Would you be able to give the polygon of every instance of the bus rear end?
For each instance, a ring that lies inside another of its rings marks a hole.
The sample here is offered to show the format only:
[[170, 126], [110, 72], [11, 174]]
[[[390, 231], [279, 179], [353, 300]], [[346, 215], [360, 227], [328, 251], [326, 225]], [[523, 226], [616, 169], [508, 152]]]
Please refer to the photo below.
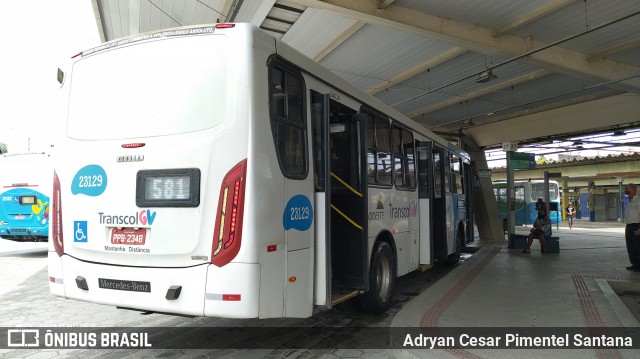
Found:
[[57, 148], [51, 215], [52, 219], [49, 258], [50, 289], [52, 293], [69, 298], [146, 311], [198, 316], [255, 317], [259, 315], [259, 291], [260, 269], [254, 255], [247, 246], [241, 247], [244, 198], [249, 190], [248, 173], [251, 169], [248, 144], [250, 106], [236, 106], [252, 86], [247, 71], [241, 71], [250, 51], [250, 32], [209, 27], [160, 32], [108, 44], [75, 57], [64, 79], [64, 86], [69, 88], [66, 138]]
[[51, 186], [50, 182], [51, 170], [49, 156], [43, 153], [26, 153], [28, 154], [7, 155], [0, 157], [0, 172], [2, 176], [0, 187], [0, 238], [18, 240], [47, 240], [49, 221], [49, 199]]

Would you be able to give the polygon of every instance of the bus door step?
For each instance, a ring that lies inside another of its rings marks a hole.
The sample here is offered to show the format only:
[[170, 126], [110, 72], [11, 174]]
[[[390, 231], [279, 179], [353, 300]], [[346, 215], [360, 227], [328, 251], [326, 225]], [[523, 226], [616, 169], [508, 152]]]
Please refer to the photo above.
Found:
[[332, 306], [347, 300], [356, 296], [360, 294], [361, 292], [357, 290], [347, 289], [333, 289], [332, 292]]

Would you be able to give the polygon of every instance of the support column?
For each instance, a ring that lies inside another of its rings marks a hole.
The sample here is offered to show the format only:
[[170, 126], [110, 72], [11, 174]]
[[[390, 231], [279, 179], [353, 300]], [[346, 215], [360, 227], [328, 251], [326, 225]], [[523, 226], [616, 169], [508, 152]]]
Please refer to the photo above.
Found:
[[[561, 219], [564, 221], [567, 220], [565, 209], [569, 204], [571, 202], [573, 202], [573, 199], [570, 199], [569, 194], [568, 179], [567, 177], [563, 177], [562, 182], [562, 191], [561, 204], [559, 210], [561, 215]], [[576, 216], [574, 213], [574, 217]]]
[[589, 222], [595, 222], [596, 213], [595, 208], [595, 197], [594, 193], [595, 187], [595, 182], [591, 181], [588, 188], [589, 192], [588, 200], [589, 218]]
[[473, 209], [479, 234], [482, 240], [504, 241], [505, 237], [499, 215], [491, 181], [491, 177], [478, 177], [478, 170], [489, 170], [484, 151], [478, 148], [472, 139], [467, 136], [463, 136], [464, 149], [469, 153], [474, 171], [474, 177], [478, 179], [479, 185], [474, 190]]

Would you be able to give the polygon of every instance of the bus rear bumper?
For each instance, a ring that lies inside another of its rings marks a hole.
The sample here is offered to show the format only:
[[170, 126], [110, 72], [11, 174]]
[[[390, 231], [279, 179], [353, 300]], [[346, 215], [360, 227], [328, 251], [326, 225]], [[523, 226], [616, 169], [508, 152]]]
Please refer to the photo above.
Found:
[[42, 240], [47, 239], [48, 235], [48, 226], [35, 226], [17, 227], [0, 225], [0, 237], [7, 239], [24, 240]]
[[[48, 265], [49, 285], [50, 293], [57, 296], [65, 297], [65, 291], [63, 278], [62, 261], [55, 251], [49, 250], [48, 255]], [[49, 246], [52, 246], [51, 241]]]
[[254, 318], [258, 316], [259, 300], [258, 294], [260, 277], [258, 264], [229, 264], [221, 268], [206, 263], [192, 267], [178, 268], [147, 268], [110, 265], [84, 262], [67, 255], [58, 258], [55, 252], [50, 252], [49, 256], [50, 290], [52, 294], [63, 296], [67, 298], [143, 311], [190, 316], [211, 316], [231, 318]]
[[235, 263], [230, 263], [221, 268], [214, 265], [208, 265], [208, 275], [205, 293], [205, 316], [212, 317], [241, 318], [255, 318], [259, 316], [260, 272], [260, 266], [257, 264]]

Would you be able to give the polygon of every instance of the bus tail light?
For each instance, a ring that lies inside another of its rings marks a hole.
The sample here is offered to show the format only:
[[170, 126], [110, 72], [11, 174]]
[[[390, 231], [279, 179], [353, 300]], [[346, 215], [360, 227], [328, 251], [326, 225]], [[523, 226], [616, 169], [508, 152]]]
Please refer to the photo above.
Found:
[[224, 177], [221, 187], [215, 225], [211, 259], [211, 263], [219, 267], [226, 265], [238, 254], [241, 244], [243, 214], [247, 164], [247, 160], [244, 159], [233, 167]]
[[52, 208], [52, 215], [53, 217], [51, 222], [52, 230], [53, 244], [56, 252], [59, 256], [63, 256], [64, 250], [62, 224], [61, 194], [61, 188], [59, 179], [56, 172], [54, 171], [53, 191]]

